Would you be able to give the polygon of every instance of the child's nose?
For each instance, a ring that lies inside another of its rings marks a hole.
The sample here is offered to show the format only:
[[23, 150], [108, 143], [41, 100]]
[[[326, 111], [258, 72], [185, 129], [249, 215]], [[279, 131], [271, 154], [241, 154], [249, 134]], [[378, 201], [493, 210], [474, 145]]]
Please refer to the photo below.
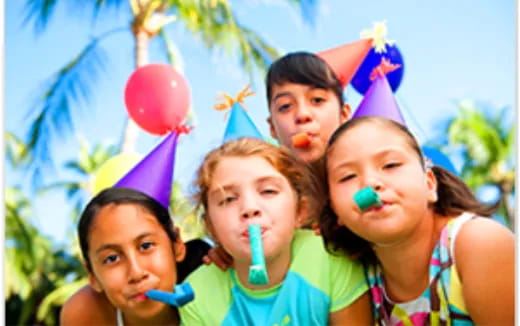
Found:
[[311, 112], [311, 110], [305, 105], [300, 105], [297, 111], [295, 119], [296, 124], [304, 124], [312, 121], [313, 119]]
[[378, 177], [374, 176], [369, 176], [365, 178], [365, 183], [364, 181], [363, 187], [369, 186], [373, 188], [376, 191], [382, 191], [384, 186], [383, 183]]
[[260, 217], [261, 215], [261, 213], [259, 209], [253, 208], [248, 208], [250, 209], [246, 209], [242, 214], [242, 217], [246, 219], [252, 218], [255, 217]]
[[136, 283], [148, 277], [148, 273], [144, 267], [138, 262], [136, 258], [132, 258], [127, 261], [129, 261], [129, 265], [128, 278], [130, 283]]

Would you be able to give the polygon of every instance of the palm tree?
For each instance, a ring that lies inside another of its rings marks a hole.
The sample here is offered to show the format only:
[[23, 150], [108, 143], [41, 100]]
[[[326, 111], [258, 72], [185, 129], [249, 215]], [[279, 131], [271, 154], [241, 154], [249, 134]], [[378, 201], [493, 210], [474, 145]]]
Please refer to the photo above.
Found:
[[25, 197], [20, 189], [16, 187], [7, 187], [6, 192], [6, 214], [5, 223], [6, 227], [5, 270], [4, 276], [6, 309], [6, 324], [21, 325], [38, 324], [42, 321], [49, 325], [56, 324], [59, 306], [48, 310], [46, 314], [38, 316], [38, 308], [42, 303], [47, 294], [67, 283], [69, 278], [75, 278], [84, 273], [80, 262], [77, 258], [70, 255], [62, 248], [53, 248], [50, 239], [42, 235], [38, 229], [30, 223], [31, 207], [29, 200]]
[[[459, 110], [458, 115], [449, 121], [445, 133], [448, 137], [449, 144], [455, 146], [462, 146], [463, 164], [461, 174], [462, 179], [474, 190], [485, 185], [494, 185], [500, 190], [501, 202], [499, 213], [503, 215], [510, 227], [514, 230], [514, 213], [511, 198], [515, 192], [515, 166], [514, 157], [515, 127], [507, 115], [510, 109], [506, 108], [499, 110], [490, 110], [484, 111], [481, 107], [477, 107], [473, 101], [460, 101], [458, 105]], [[490, 115], [488, 111], [496, 113]]]
[[[173, 23], [182, 24], [209, 49], [224, 49], [238, 54], [240, 65], [251, 75], [255, 66], [263, 71], [278, 54], [276, 50], [265, 42], [261, 36], [241, 24], [232, 9], [230, 1], [226, 0], [99, 0], [95, 1], [74, 1], [68, 2], [82, 12], [91, 11], [95, 22], [108, 9], [126, 10], [131, 12], [130, 28], [135, 44], [135, 66], [139, 67], [148, 63], [148, 43], [157, 36], [163, 42], [169, 59], [176, 60], [179, 54], [166, 32], [165, 27]], [[128, 27], [119, 27], [102, 34], [91, 40], [81, 52], [56, 73], [50, 82], [50, 86], [35, 106], [36, 115], [30, 127], [27, 154], [32, 153], [33, 159], [32, 165], [33, 180], [38, 180], [43, 174], [42, 168], [53, 162], [49, 149], [57, 131], [65, 136], [74, 129], [73, 120], [74, 113], [84, 104], [88, 103], [93, 93], [92, 88], [105, 68], [103, 64], [105, 55], [100, 43], [115, 33], [128, 30]], [[49, 0], [44, 1], [26, 0], [27, 15], [25, 22], [33, 21], [36, 32], [43, 32], [58, 3], [62, 4], [65, 1]], [[135, 144], [138, 134], [138, 127], [128, 118], [120, 149], [122, 152], [131, 151]], [[309, 19], [318, 0], [286, 0], [301, 7], [304, 18]]]

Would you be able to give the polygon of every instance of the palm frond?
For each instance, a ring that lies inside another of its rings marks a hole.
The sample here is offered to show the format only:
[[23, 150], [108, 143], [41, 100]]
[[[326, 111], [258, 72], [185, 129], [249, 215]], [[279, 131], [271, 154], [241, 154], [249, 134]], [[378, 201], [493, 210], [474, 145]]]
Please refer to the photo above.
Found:
[[34, 159], [30, 166], [33, 184], [38, 184], [45, 168], [53, 167], [54, 162], [50, 149], [57, 136], [66, 137], [73, 131], [74, 125], [72, 116], [74, 111], [89, 103], [92, 93], [92, 88], [97, 82], [99, 73], [103, 70], [106, 62], [106, 57], [103, 50], [99, 45], [100, 38], [95, 38], [77, 56], [58, 72], [51, 82], [49, 88], [34, 106], [31, 113], [36, 115], [29, 129], [27, 150], [24, 155], [31, 155]]
[[83, 15], [91, 13], [94, 21], [98, 18], [100, 12], [106, 9], [119, 9], [123, 3], [127, 3], [127, 0], [105, 0], [87, 1], [69, 0], [68, 2], [53, 0], [26, 0], [25, 7], [25, 17], [23, 21], [23, 26], [33, 21], [34, 25], [33, 27], [36, 34], [41, 34], [47, 27], [58, 4], [68, 4], [68, 12], [78, 15]]
[[27, 165], [30, 161], [30, 157], [22, 155], [27, 151], [26, 144], [21, 140], [14, 134], [10, 132], [5, 132], [6, 155], [7, 161], [14, 167], [22, 167]]

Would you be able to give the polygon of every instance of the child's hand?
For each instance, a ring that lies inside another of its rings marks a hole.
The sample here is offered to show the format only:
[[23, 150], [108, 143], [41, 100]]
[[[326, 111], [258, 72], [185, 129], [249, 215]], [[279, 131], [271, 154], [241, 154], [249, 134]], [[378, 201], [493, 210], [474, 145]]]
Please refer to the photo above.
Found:
[[311, 229], [314, 229], [316, 235], [321, 235], [321, 230], [320, 232], [319, 224], [318, 222], [314, 222], [311, 227], [313, 228]]
[[215, 246], [217, 247], [212, 248], [208, 251], [207, 255], [202, 258], [203, 263], [207, 265], [214, 263], [218, 267], [223, 270], [225, 270], [233, 265], [233, 258], [219, 245]]

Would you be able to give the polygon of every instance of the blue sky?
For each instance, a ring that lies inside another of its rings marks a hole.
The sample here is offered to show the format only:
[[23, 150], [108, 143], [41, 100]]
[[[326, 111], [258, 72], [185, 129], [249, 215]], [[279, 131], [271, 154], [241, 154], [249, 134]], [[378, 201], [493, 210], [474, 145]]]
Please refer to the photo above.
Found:
[[[257, 31], [283, 53], [300, 50], [317, 52], [357, 40], [361, 30], [371, 28], [373, 22], [386, 20], [390, 39], [395, 40], [404, 58], [405, 71], [402, 83], [395, 95], [409, 125], [423, 143], [436, 135], [435, 124], [455, 113], [457, 101], [467, 98], [486, 103], [496, 108], [510, 107], [512, 113], [515, 102], [516, 45], [515, 32], [515, 1], [468, 0], [427, 2], [410, 0], [394, 1], [350, 1], [338, 0], [322, 1], [316, 13], [316, 27], [303, 24], [299, 11], [279, 0], [247, 1], [232, 1], [241, 23]], [[48, 78], [81, 51], [89, 39], [114, 28], [128, 26], [128, 16], [123, 13], [102, 16], [96, 25], [89, 24], [88, 15], [80, 19], [69, 12], [70, 8], [58, 6], [45, 33], [36, 37], [31, 25], [22, 25], [24, 14], [23, 1], [6, 1], [5, 9], [5, 129], [25, 138], [28, 128], [27, 113]], [[193, 178], [194, 170], [209, 149], [220, 144], [225, 128], [224, 114], [213, 109], [219, 91], [234, 95], [249, 82], [247, 75], [240, 70], [236, 59], [209, 52], [183, 28], [174, 23], [167, 31], [180, 50], [184, 60], [184, 72], [191, 88], [193, 106], [197, 119], [195, 130], [183, 138], [178, 147], [175, 176], [187, 188]], [[107, 53], [106, 72], [93, 87], [95, 96], [90, 104], [74, 117], [78, 133], [92, 144], [102, 141], [118, 142], [122, 134], [124, 120], [127, 116], [123, 100], [123, 90], [127, 79], [133, 70], [133, 42], [128, 32], [113, 35], [101, 44]], [[34, 223], [58, 242], [63, 242], [66, 236], [62, 225], [68, 225], [70, 207], [61, 193], [50, 193], [35, 201]], [[262, 133], [268, 135], [266, 102], [262, 75], [257, 74], [252, 88], [258, 93], [246, 99], [246, 107]], [[57, 143], [52, 152], [59, 165], [77, 155], [78, 140], [73, 136]], [[142, 132], [137, 150], [143, 155], [149, 152], [161, 139]], [[27, 184], [23, 176], [6, 169], [6, 185]], [[150, 45], [150, 62], [167, 62], [156, 43]], [[354, 109], [361, 98], [350, 86], [344, 93]], [[70, 174], [58, 169], [56, 175], [48, 175], [48, 182], [70, 178]]]

